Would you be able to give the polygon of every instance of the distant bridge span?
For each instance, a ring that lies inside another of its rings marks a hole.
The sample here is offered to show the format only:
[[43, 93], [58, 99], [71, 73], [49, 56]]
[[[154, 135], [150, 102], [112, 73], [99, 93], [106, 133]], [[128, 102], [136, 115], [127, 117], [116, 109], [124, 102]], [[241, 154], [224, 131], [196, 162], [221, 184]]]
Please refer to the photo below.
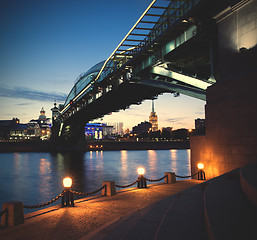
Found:
[[217, 41], [216, 26], [213, 16], [229, 5], [231, 1], [199, 0], [175, 0], [171, 1], [161, 0], [153, 0], [142, 15], [109, 57], [104, 61], [97, 64], [89, 70], [78, 77], [61, 110], [58, 119], [58, 135], [77, 135], [83, 128], [86, 122], [103, 116], [112, 112], [127, 108], [132, 104], [139, 104], [146, 99], [152, 99], [164, 92], [169, 92], [177, 95], [181, 93], [192, 97], [204, 100], [207, 87], [215, 83], [215, 68]]

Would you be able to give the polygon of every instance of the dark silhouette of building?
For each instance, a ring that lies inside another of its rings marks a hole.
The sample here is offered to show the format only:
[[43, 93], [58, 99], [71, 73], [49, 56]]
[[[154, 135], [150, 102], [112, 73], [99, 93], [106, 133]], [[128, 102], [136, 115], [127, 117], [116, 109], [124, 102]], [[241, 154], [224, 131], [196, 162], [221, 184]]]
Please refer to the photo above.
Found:
[[148, 133], [151, 128], [152, 128], [152, 124], [150, 122], [144, 121], [146, 122], [142, 122], [136, 126], [132, 128], [132, 133], [136, 134], [147, 133]]

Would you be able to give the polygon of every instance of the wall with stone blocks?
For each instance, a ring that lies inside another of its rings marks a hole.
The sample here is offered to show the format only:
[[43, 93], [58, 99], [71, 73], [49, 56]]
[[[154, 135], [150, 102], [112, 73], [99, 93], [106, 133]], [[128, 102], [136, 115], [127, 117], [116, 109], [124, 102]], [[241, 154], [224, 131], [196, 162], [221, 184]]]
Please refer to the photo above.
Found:
[[207, 89], [207, 103], [205, 108], [206, 120], [206, 136], [196, 137], [191, 137], [190, 143], [191, 153], [191, 163], [192, 173], [197, 172], [197, 163], [202, 162], [205, 166], [206, 178], [212, 178], [224, 173], [253, 162], [257, 162], [257, 60], [257, 0], [251, 1], [242, 1], [225, 11], [219, 16], [217, 15], [216, 21], [218, 25], [219, 61], [219, 71], [217, 83]]
[[209, 179], [250, 163], [257, 162], [257, 73], [244, 78], [240, 78], [225, 82], [216, 84], [207, 90], [206, 118], [206, 135], [191, 137], [190, 141], [191, 153], [191, 165], [192, 173], [197, 172], [197, 163], [202, 162], [205, 166], [206, 178]]

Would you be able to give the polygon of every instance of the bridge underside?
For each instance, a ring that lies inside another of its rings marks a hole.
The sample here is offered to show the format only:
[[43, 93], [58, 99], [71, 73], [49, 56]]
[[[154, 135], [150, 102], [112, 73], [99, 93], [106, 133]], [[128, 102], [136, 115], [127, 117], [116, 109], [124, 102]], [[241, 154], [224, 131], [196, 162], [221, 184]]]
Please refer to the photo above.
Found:
[[[104, 116], [113, 112], [118, 112], [119, 110], [123, 110], [128, 109], [130, 105], [135, 104], [139, 105], [144, 100], [148, 99], [152, 99], [163, 93], [168, 91], [161, 87], [153, 87], [149, 85], [143, 83], [128, 82], [124, 82], [110, 92], [103, 94], [100, 98], [96, 99], [91, 103], [82, 108], [73, 115], [68, 118], [65, 123], [68, 124], [72, 123], [73, 124], [81, 123], [81, 118], [85, 123], [95, 119], [100, 118]], [[81, 101], [83, 102], [83, 98]]]
[[[217, 60], [216, 52], [217, 44], [217, 29], [212, 17], [212, 13], [202, 16], [200, 9], [195, 9], [182, 16], [177, 22], [172, 25], [138, 54], [129, 55], [130, 51], [128, 50], [114, 54], [112, 59], [115, 70], [109, 74], [101, 74], [106, 77], [97, 79], [94, 83], [86, 87], [82, 94], [79, 93], [68, 105], [62, 112], [61, 120], [64, 126], [74, 126], [84, 124], [92, 120], [100, 118], [108, 114], [129, 108], [130, 105], [136, 104], [140, 105], [143, 100], [156, 98], [160, 94], [167, 92], [174, 93], [174, 97], [182, 94], [206, 101], [206, 89], [214, 83], [215, 63]], [[124, 64], [119, 65], [125, 59], [131, 59]], [[106, 72], [112, 67], [106, 66]]]

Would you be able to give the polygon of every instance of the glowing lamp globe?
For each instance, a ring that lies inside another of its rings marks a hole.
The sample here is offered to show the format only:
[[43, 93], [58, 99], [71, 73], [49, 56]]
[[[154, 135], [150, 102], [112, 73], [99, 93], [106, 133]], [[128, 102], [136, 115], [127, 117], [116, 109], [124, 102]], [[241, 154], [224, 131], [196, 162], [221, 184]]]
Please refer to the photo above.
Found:
[[202, 163], [198, 163], [197, 167], [198, 165], [198, 169], [202, 170], [204, 168], [204, 164]]
[[145, 169], [141, 167], [137, 169], [139, 175], [143, 175], [145, 173]]
[[63, 179], [63, 186], [66, 188], [70, 188], [72, 185], [72, 179], [68, 177], [67, 177]]

